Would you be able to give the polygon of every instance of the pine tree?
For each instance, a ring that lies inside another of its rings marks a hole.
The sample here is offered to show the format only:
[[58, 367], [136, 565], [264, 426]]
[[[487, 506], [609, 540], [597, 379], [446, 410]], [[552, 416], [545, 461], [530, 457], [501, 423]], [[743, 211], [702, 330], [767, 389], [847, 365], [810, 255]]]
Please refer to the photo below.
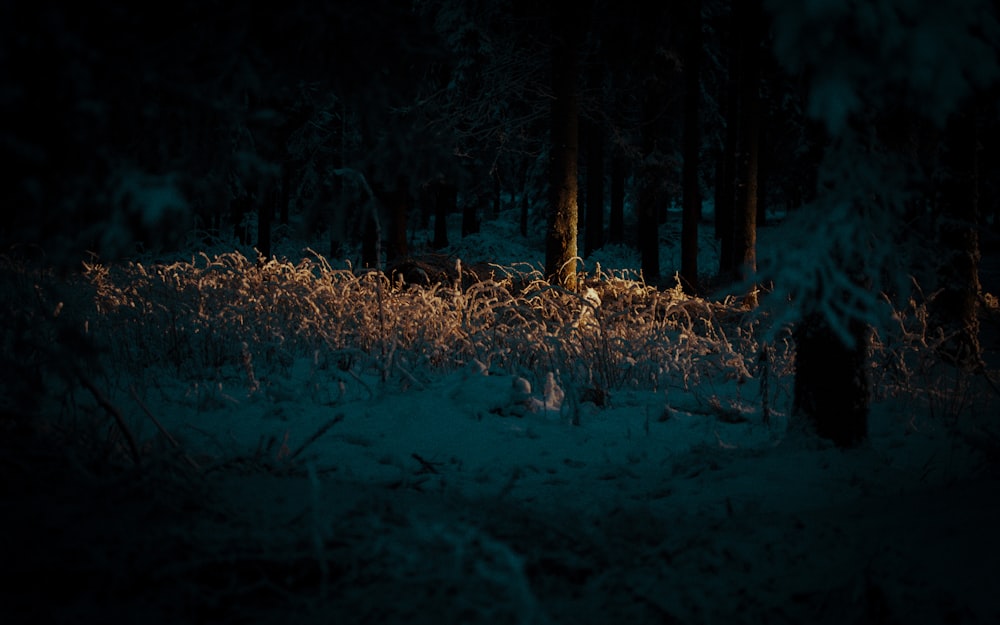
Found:
[[[849, 5], [833, 3], [814, 5], [787, 0], [768, 0], [774, 20], [775, 54], [788, 70], [808, 79], [807, 113], [824, 123], [828, 141], [819, 176], [816, 199], [782, 226], [787, 244], [776, 255], [773, 263], [763, 271], [777, 287], [770, 299], [782, 302], [778, 322], [793, 321], [797, 324], [796, 415], [813, 423], [817, 432], [844, 447], [857, 443], [865, 437], [867, 406], [866, 356], [868, 327], [881, 325], [887, 316], [879, 292], [901, 292], [900, 255], [906, 232], [902, 215], [911, 181], [903, 158], [880, 141], [876, 131], [878, 114], [900, 106], [941, 125], [975, 89], [994, 83], [1000, 75], [997, 60], [998, 23], [995, 7], [987, 2], [965, 2], [961, 7], [929, 1], [879, 0], [869, 11], [859, 12]], [[818, 367], [824, 361], [830, 364], [825, 372]]]

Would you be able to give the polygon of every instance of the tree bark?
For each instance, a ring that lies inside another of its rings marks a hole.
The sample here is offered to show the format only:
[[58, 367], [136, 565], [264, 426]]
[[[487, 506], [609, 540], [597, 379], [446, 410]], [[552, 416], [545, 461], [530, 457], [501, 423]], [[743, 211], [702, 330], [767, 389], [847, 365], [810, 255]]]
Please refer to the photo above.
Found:
[[737, 19], [734, 8], [733, 13], [729, 16], [726, 34], [726, 47], [728, 51], [727, 68], [727, 77], [724, 89], [724, 116], [726, 127], [725, 136], [717, 169], [716, 191], [715, 234], [720, 243], [719, 276], [723, 278], [732, 277], [734, 265], [734, 241], [736, 154], [738, 150], [739, 130], [739, 47], [740, 35], [738, 31]]
[[275, 182], [269, 181], [263, 184], [257, 199], [258, 216], [257, 231], [257, 243], [256, 248], [260, 257], [266, 259], [271, 257], [271, 230], [278, 194]]
[[869, 383], [866, 372], [868, 336], [869, 329], [856, 320], [850, 322], [849, 329], [854, 340], [854, 345], [845, 345], [820, 313], [812, 313], [805, 316], [796, 328], [795, 335], [796, 350], [793, 407], [793, 413], [807, 422], [820, 437], [828, 439], [843, 448], [855, 446], [866, 438], [869, 408]]
[[938, 351], [949, 361], [971, 370], [981, 370], [984, 365], [979, 335], [978, 301], [981, 289], [978, 270], [980, 259], [978, 231], [979, 218], [978, 183], [978, 138], [974, 113], [964, 111], [954, 114], [947, 127], [946, 148], [946, 178], [941, 188], [941, 216], [938, 230], [942, 256], [942, 261], [938, 271], [940, 290], [932, 301], [933, 323], [943, 330], [944, 340]]
[[347, 242], [351, 238], [348, 231], [348, 223], [360, 224], [357, 216], [362, 214], [362, 208], [363, 204], [359, 196], [360, 191], [355, 181], [340, 175], [335, 175], [331, 180], [328, 186], [324, 185], [320, 198], [321, 210], [327, 211], [327, 222], [329, 233], [330, 260], [343, 260], [346, 255]]
[[644, 280], [650, 284], [656, 284], [660, 281], [659, 260], [659, 203], [663, 201], [660, 192], [663, 172], [655, 161], [655, 151], [656, 141], [654, 123], [658, 109], [658, 101], [655, 88], [647, 88], [644, 99], [641, 150], [643, 159], [639, 166], [637, 201], [637, 244], [640, 254], [640, 264]]
[[522, 237], [527, 237], [528, 233], [529, 201], [529, 192], [530, 174], [533, 160], [524, 157], [522, 160], [521, 193], [520, 198], [519, 223], [519, 231]]
[[526, 190], [522, 195], [521, 199], [519, 215], [519, 231], [522, 237], [528, 237], [529, 205], [528, 194]]
[[433, 249], [441, 249], [449, 245], [447, 223], [448, 215], [457, 210], [457, 186], [447, 183], [435, 183], [434, 204], [435, 221], [434, 228], [434, 237], [432, 245]]
[[690, 295], [700, 291], [698, 272], [698, 230], [701, 211], [701, 196], [699, 183], [700, 143], [699, 121], [701, 36], [701, 2], [696, 0], [692, 5], [685, 46], [684, 81], [684, 121], [682, 142], [683, 156], [682, 186], [683, 200], [681, 248], [681, 276], [683, 287]]
[[757, 169], [760, 116], [760, 46], [763, 33], [763, 15], [759, 0], [748, 0], [737, 5], [746, 13], [737, 13], [740, 27], [739, 118], [738, 136], [739, 154], [737, 169], [738, 178], [736, 188], [733, 261], [734, 278], [749, 285], [745, 301], [746, 305], [754, 308], [757, 304], [756, 288], [752, 283], [756, 268]]
[[609, 229], [608, 238], [610, 243], [621, 244], [625, 242], [624, 229], [624, 209], [626, 169], [624, 156], [617, 149], [611, 163], [610, 190], [610, 200]]
[[245, 221], [245, 216], [252, 211], [252, 200], [246, 192], [230, 200], [230, 213], [234, 229], [234, 235], [240, 245], [247, 245], [250, 240]]
[[437, 188], [436, 183], [430, 182], [420, 186], [417, 196], [411, 209], [417, 213], [417, 224], [416, 229], [425, 231], [431, 229], [431, 219], [436, 208], [435, 204], [436, 200]]
[[655, 285], [660, 281], [659, 260], [659, 238], [658, 201], [656, 172], [652, 166], [644, 164], [640, 176], [640, 187], [638, 192], [637, 205], [638, 218], [637, 241], [640, 253], [642, 276], [647, 283]]
[[638, 221], [637, 240], [643, 277], [647, 283], [656, 285], [660, 282], [659, 257], [659, 239], [660, 205], [664, 200], [662, 192], [665, 173], [659, 161], [658, 142], [662, 136], [661, 125], [666, 96], [664, 84], [666, 80], [661, 63], [657, 60], [655, 51], [658, 44], [658, 27], [661, 17], [662, 6], [647, 5], [641, 13], [640, 36], [640, 48], [648, 53], [648, 64], [643, 68], [644, 78], [640, 108], [640, 146], [641, 160], [638, 171], [636, 207]]
[[477, 203], [474, 199], [469, 197], [469, 193], [464, 195], [463, 200], [461, 235], [463, 237], [478, 233], [480, 230], [480, 224], [478, 216], [478, 208]]
[[493, 186], [493, 191], [492, 206], [491, 219], [495, 219], [499, 217], [501, 211], [502, 199], [502, 187], [499, 166], [495, 165], [492, 172]]
[[552, 78], [553, 98], [551, 108], [551, 136], [550, 189], [551, 197], [548, 218], [545, 270], [550, 279], [571, 289], [576, 287], [576, 269], [578, 222], [577, 194], [578, 190], [577, 170], [578, 148], [578, 33], [572, 17], [552, 15], [555, 39], [552, 51]]
[[408, 257], [408, 240], [407, 233], [410, 199], [406, 180], [401, 177], [396, 180], [395, 187], [389, 192], [382, 194], [381, 201], [385, 208], [388, 219], [388, 230], [386, 242], [386, 261], [390, 264], [396, 263]]
[[362, 240], [361, 251], [361, 263], [362, 267], [372, 269], [377, 269], [381, 267], [380, 251], [380, 230], [379, 225], [374, 214], [368, 212], [363, 218]]
[[604, 235], [604, 145], [602, 127], [596, 123], [592, 123], [588, 125], [587, 140], [587, 175], [586, 210], [585, 217], [586, 221], [584, 253], [587, 258], [603, 245]]
[[280, 224], [284, 226], [288, 226], [290, 209], [291, 193], [292, 166], [289, 158], [286, 157], [281, 166], [281, 179], [279, 195], [279, 212]]
[[757, 166], [756, 217], [756, 229], [767, 226], [768, 191], [767, 186], [769, 182], [768, 178], [772, 164], [772, 153], [769, 144], [769, 126], [770, 118], [764, 102], [760, 100], [759, 109], [759, 117]]

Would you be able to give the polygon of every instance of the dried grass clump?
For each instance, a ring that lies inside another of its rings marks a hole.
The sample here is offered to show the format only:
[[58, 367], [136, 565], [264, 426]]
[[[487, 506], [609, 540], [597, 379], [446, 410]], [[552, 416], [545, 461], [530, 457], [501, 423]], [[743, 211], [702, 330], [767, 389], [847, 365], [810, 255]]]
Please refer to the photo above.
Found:
[[94, 288], [97, 314], [91, 326], [106, 338], [115, 359], [135, 370], [164, 364], [193, 377], [224, 367], [246, 368], [248, 362], [286, 367], [298, 356], [309, 356], [349, 371], [378, 373], [384, 381], [395, 374], [415, 382], [423, 369], [451, 370], [477, 359], [493, 370], [543, 377], [553, 371], [563, 382], [607, 391], [627, 385], [640, 388], [680, 385], [687, 388], [705, 378], [750, 379], [760, 346], [738, 305], [688, 297], [679, 287], [662, 292], [627, 274], [602, 271], [584, 275], [579, 293], [550, 283], [531, 265], [463, 267], [459, 260], [449, 265], [411, 265], [410, 274], [433, 276], [424, 286], [408, 284], [402, 273], [390, 274], [334, 269], [319, 255], [294, 263], [284, 260], [252, 261], [237, 252], [210, 257], [203, 254], [189, 261], [147, 266], [137, 263], [110, 266], [88, 262], [85, 274]]
[[[991, 415], [995, 410], [999, 392], [992, 372], [949, 359], [949, 347], [957, 330], [935, 321], [932, 311], [932, 303], [936, 294], [925, 294], [915, 280], [913, 295], [901, 306], [895, 306], [886, 298], [887, 304], [892, 308], [891, 323], [876, 329], [872, 336], [872, 381], [876, 400], [894, 399], [902, 401], [905, 408], [919, 408], [922, 413], [925, 409], [932, 417], [942, 417], [953, 423], [964, 415]], [[992, 295], [986, 292], [981, 303], [980, 322], [984, 324], [994, 323], [998, 316], [995, 306], [991, 306]]]

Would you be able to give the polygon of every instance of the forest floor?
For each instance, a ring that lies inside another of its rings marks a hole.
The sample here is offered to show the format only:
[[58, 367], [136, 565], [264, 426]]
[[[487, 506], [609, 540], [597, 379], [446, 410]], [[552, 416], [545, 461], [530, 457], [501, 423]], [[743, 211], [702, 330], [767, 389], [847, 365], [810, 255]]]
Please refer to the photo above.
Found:
[[[772, 424], [763, 425], [757, 404], [736, 383], [691, 396], [621, 390], [607, 406], [585, 405], [579, 426], [542, 412], [511, 416], [508, 394], [516, 375], [461, 371], [422, 377], [423, 385], [366, 394], [362, 387], [334, 405], [288, 395], [195, 407], [184, 401], [186, 382], [160, 378], [142, 404], [124, 392], [104, 398], [139, 431], [154, 432], [144, 413], [149, 410], [181, 443], [175, 449], [151, 435], [141, 436], [143, 465], [135, 468], [109, 445], [107, 409], [73, 410], [61, 422], [0, 418], [0, 609], [5, 623], [609, 623], [1000, 623], [1000, 476], [996, 389], [983, 379], [934, 378], [962, 390], [947, 396], [962, 405], [928, 407], [905, 396], [873, 404], [870, 439], [858, 449], [842, 451], [799, 433], [778, 406]], [[999, 369], [1000, 329], [992, 317], [982, 327], [991, 371]], [[984, 259], [984, 285], [1000, 291], [1000, 255]], [[66, 397], [65, 404], [89, 404], [86, 398]]]

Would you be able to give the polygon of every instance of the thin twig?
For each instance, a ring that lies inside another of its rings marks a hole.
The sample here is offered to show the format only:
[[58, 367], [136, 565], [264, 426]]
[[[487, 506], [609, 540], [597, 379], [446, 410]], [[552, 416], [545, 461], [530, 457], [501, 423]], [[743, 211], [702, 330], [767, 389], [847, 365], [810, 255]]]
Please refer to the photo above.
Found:
[[[129, 389], [132, 396], [146, 415], [154, 424], [171, 445], [177, 450], [181, 450], [181, 446], [178, 442], [166, 429], [152, 413], [138, 395], [134, 387], [130, 385]], [[190, 466], [196, 470], [201, 471], [200, 465], [186, 453], [182, 451], [182, 457]]]
[[81, 372], [78, 377], [82, 383], [91, 393], [100, 406], [103, 408], [112, 416], [120, 430], [125, 437], [134, 463], [137, 467], [141, 465], [141, 457], [136, 440], [131, 430], [126, 423], [124, 418], [119, 409], [108, 400], [86, 375]]
[[176, 439], [169, 433], [139, 397], [133, 385], [129, 385], [130, 394], [147, 416], [154, 424], [163, 435], [174, 448], [179, 448], [180, 446]]
[[439, 472], [434, 466], [442, 463], [433, 463], [425, 459], [417, 453], [411, 453], [411, 457], [418, 461], [422, 465], [423, 469], [419, 473], [428, 473], [439, 474]]
[[522, 477], [522, 468], [515, 466], [512, 471], [507, 481], [501, 489], [497, 496], [498, 500], [505, 498], [513, 489], [518, 480]]
[[287, 460], [292, 460], [302, 453], [306, 448], [312, 444], [330, 429], [334, 425], [344, 420], [345, 416], [343, 413], [339, 413], [328, 422], [327, 422], [308, 438], [293, 452], [287, 456]]

